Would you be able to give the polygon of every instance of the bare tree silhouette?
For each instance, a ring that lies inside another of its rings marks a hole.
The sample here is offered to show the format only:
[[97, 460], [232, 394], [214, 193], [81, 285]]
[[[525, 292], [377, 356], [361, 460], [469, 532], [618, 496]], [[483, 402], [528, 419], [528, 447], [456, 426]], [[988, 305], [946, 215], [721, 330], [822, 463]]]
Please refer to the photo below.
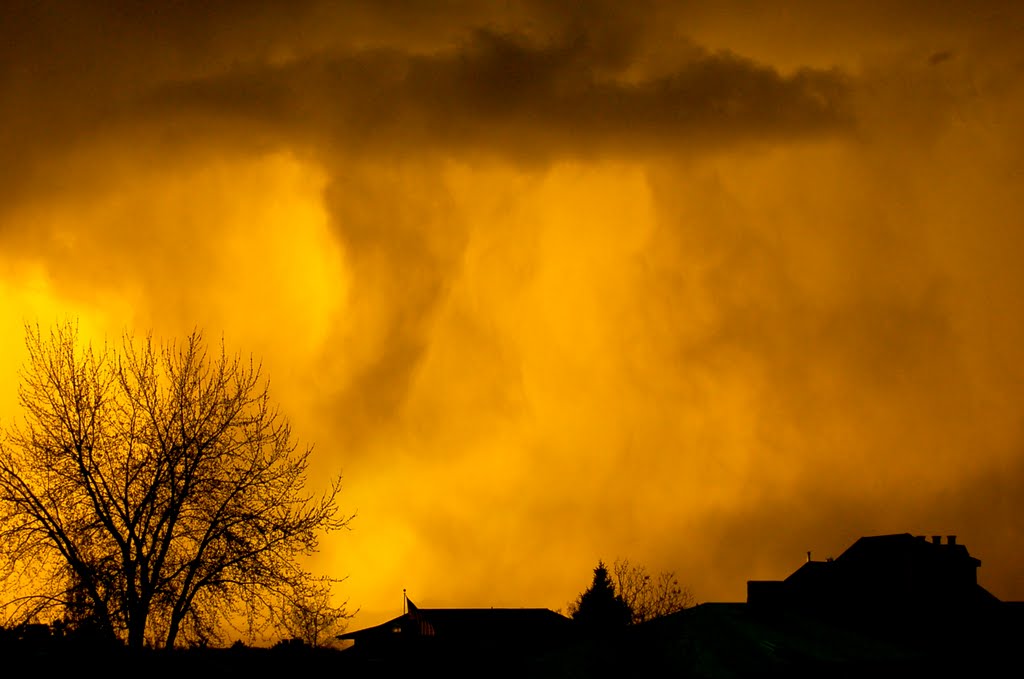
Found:
[[631, 610], [632, 622], [636, 624], [677, 612], [693, 605], [694, 598], [687, 588], [680, 586], [674, 571], [662, 571], [652, 577], [643, 565], [632, 565], [627, 558], [615, 561], [613, 568], [614, 578], [618, 593]]
[[344, 606], [336, 606], [332, 603], [330, 583], [317, 584], [320, 586], [307, 587], [302, 590], [292, 590], [281, 612], [281, 628], [292, 637], [311, 647], [327, 647], [337, 643], [335, 637], [344, 631], [350, 616]]
[[300, 567], [299, 558], [317, 550], [319, 534], [344, 528], [352, 517], [340, 515], [336, 500], [341, 488], [339, 476], [322, 496], [311, 495], [304, 488], [311, 449], [297, 449], [288, 424], [272, 403], [260, 365], [220, 350], [210, 351], [198, 330], [180, 342], [156, 344], [150, 336], [140, 341], [126, 334], [117, 346], [81, 344], [76, 324], [68, 322], [44, 335], [38, 327], [26, 327], [28, 355], [18, 396], [25, 416], [0, 439], [0, 557], [7, 562], [1, 573], [25, 595], [5, 602], [11, 614], [64, 616], [71, 625], [86, 624], [135, 648], [151, 643], [172, 647], [180, 638], [198, 643], [221, 639], [225, 625], [254, 629], [279, 622], [294, 592], [313, 592], [326, 583]]

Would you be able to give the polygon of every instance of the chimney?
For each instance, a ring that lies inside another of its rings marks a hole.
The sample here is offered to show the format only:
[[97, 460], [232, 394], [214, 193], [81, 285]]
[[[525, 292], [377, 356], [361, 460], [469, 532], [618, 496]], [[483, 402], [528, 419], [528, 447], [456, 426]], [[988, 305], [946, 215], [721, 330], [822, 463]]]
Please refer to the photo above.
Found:
[[807, 554], [807, 562], [810, 563], [811, 561], [811, 551], [808, 551]]
[[956, 535], [948, 535], [947, 537], [949, 545], [954, 546], [957, 544], [956, 541]]
[[931, 539], [932, 543], [936, 545], [940, 545], [941, 543], [941, 536], [935, 535], [933, 535]]

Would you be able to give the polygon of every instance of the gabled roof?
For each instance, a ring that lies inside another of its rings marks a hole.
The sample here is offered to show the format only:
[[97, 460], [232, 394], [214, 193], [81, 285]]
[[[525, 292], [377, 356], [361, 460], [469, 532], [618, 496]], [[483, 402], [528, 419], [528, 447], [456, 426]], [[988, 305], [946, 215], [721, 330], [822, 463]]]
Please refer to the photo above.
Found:
[[564, 631], [572, 623], [569, 619], [549, 609], [534, 608], [417, 608], [403, 615], [376, 626], [340, 635], [336, 638], [355, 640], [402, 636], [421, 636], [466, 640], [511, 636], [526, 637], [533, 635], [543, 635]]
[[851, 608], [949, 610], [957, 607], [996, 604], [999, 600], [977, 583], [977, 569], [982, 562], [969, 554], [965, 546], [956, 542], [955, 536], [927, 538], [904, 533], [861, 537], [835, 560], [806, 562], [783, 581], [748, 581], [748, 602], [787, 603], [847, 610]]
[[861, 537], [836, 560], [843, 562], [889, 559], [900, 557], [914, 557], [932, 560], [941, 560], [953, 563], [959, 563], [967, 566], [980, 567], [982, 561], [970, 556], [965, 545], [956, 543], [952, 535], [944, 544], [938, 535], [930, 541], [923, 536], [915, 536], [909, 533]]
[[821, 561], [808, 561], [786, 578], [784, 582], [801, 586], [815, 585], [823, 581], [831, 575], [832, 561], [823, 562]]

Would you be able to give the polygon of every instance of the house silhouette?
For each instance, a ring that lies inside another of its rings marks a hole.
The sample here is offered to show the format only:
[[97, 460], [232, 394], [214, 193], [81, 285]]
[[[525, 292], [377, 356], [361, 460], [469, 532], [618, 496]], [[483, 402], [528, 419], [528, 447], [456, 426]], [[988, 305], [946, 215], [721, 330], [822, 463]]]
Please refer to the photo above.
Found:
[[824, 561], [809, 560], [782, 581], [747, 581], [747, 602], [753, 606], [787, 606], [845, 615], [882, 612], [924, 615], [958, 614], [971, 609], [990, 609], [1000, 604], [998, 599], [977, 583], [977, 570], [981, 564], [954, 536], [927, 538], [905, 533], [899, 534], [862, 537], [837, 558]]
[[406, 597], [406, 613], [381, 624], [336, 636], [340, 640], [350, 640], [354, 642], [353, 652], [360, 655], [385, 656], [415, 652], [443, 653], [456, 650], [463, 654], [475, 654], [499, 652], [527, 642], [532, 649], [543, 649], [564, 642], [573, 630], [571, 620], [547, 608], [419, 608]]
[[954, 536], [926, 538], [907, 533], [861, 537], [837, 558], [818, 561], [810, 558], [782, 581], [748, 581], [747, 602], [706, 603], [604, 635], [591, 635], [567, 618], [547, 609], [420, 608], [407, 600], [408, 612], [379, 625], [338, 636], [356, 643], [344, 653], [352, 671], [436, 671], [450, 674], [464, 671], [491, 676], [647, 676], [664, 673], [700, 677], [892, 677], [946, 675], [1003, 676], [1003, 668], [1018, 661], [1020, 639], [1024, 637], [1024, 603], [1002, 602], [978, 584], [977, 572], [981, 564]]

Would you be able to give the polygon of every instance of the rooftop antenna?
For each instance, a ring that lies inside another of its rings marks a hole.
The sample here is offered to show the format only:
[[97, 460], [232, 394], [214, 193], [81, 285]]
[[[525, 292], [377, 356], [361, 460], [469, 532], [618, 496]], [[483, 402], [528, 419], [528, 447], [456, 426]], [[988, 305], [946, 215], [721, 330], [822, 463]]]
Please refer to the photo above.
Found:
[[403, 588], [403, 615], [407, 613], [408, 612], [407, 607], [407, 603], [408, 599], [407, 598], [406, 590], [407, 589]]

